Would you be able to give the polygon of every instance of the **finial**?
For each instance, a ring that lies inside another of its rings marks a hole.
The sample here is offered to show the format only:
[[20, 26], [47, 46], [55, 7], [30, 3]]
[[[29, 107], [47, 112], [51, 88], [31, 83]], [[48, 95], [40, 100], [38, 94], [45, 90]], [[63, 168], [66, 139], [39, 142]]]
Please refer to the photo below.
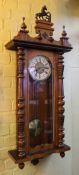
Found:
[[63, 29], [61, 39], [60, 37], [61, 45], [68, 46], [70, 46], [68, 39], [70, 38], [67, 37], [67, 33], [65, 29], [65, 25], [63, 25]]
[[67, 34], [65, 29], [65, 25], [63, 25], [63, 29], [62, 36], [64, 38], [66, 38]]
[[19, 31], [24, 32], [28, 33], [28, 31], [26, 29], [27, 27], [25, 23], [25, 17], [22, 18], [23, 21], [21, 26], [21, 30]]

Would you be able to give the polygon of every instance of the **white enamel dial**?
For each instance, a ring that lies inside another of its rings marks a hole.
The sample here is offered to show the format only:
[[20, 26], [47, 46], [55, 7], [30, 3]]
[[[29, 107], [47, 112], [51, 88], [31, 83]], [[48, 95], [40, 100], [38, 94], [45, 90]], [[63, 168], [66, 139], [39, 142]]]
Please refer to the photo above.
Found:
[[42, 80], [46, 79], [50, 76], [51, 72], [51, 66], [49, 62], [47, 57], [43, 56], [37, 56], [33, 58], [29, 63], [29, 68], [28, 66], [29, 72], [31, 76], [34, 80]]

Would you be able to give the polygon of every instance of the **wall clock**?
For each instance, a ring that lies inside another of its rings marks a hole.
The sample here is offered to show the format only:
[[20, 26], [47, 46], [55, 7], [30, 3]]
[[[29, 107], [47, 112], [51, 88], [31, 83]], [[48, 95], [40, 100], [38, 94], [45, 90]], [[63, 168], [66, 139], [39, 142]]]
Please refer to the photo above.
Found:
[[64, 143], [64, 101], [63, 84], [63, 80], [64, 60], [63, 53], [71, 51], [72, 47], [69, 43], [66, 31], [63, 25], [63, 31], [59, 41], [55, 41], [53, 38], [53, 25], [51, 22], [51, 13], [47, 10], [46, 6], [43, 6], [40, 13], [36, 13], [36, 24], [35, 29], [37, 34], [34, 38], [30, 36], [25, 23], [25, 18], [23, 18], [23, 22], [20, 30], [17, 35], [11, 41], [6, 44], [6, 48], [10, 50], [16, 51], [16, 59], [17, 65], [16, 82], [17, 86], [16, 93], [16, 108], [17, 130], [17, 149], [9, 151], [10, 156], [14, 159], [15, 163], [18, 163], [20, 168], [24, 168], [24, 161], [30, 161], [35, 165], [39, 162], [39, 160], [53, 153], [60, 153], [61, 157], [65, 157], [65, 151], [70, 150], [70, 147]]

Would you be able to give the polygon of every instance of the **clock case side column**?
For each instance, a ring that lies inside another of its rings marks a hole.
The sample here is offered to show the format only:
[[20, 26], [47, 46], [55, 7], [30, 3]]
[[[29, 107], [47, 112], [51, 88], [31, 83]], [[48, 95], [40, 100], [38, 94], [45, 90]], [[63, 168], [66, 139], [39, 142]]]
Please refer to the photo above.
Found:
[[25, 168], [24, 167], [24, 163], [23, 163], [26, 159], [26, 151], [25, 134], [25, 106], [24, 89], [24, 85], [23, 87], [24, 81], [24, 74], [25, 58], [25, 49], [23, 47], [17, 46], [16, 48], [17, 60], [16, 65], [17, 63], [16, 77], [17, 81], [16, 82], [16, 130], [17, 128], [16, 136], [16, 140], [17, 148], [13, 150], [8, 151], [10, 156], [12, 157], [16, 164], [17, 162], [19, 167], [21, 169]]
[[[16, 103], [17, 111], [16, 109], [17, 125], [17, 150], [18, 158], [21, 159], [25, 157], [26, 156], [25, 147], [25, 136], [24, 131], [25, 133], [24, 129], [25, 131], [25, 118], [24, 120], [25, 114], [25, 109], [24, 94], [23, 86], [24, 74], [24, 68], [25, 60], [24, 56], [25, 56], [24, 52], [24, 48], [20, 47], [18, 47], [17, 50], [17, 94], [16, 101], [17, 99]], [[19, 163], [19, 167], [22, 168], [24, 167], [24, 163], [22, 162], [23, 163]]]
[[65, 109], [64, 108], [65, 101], [64, 100], [64, 93], [63, 82], [64, 76], [63, 78], [64, 64], [64, 60], [63, 53], [59, 53], [57, 66], [58, 78], [58, 98], [57, 102], [58, 110], [57, 109], [58, 113], [57, 115], [58, 119], [57, 134], [57, 139], [58, 137], [57, 142], [57, 146], [60, 153], [61, 157], [64, 157], [65, 155], [65, 151], [70, 150], [70, 147], [69, 146], [64, 144], [64, 135], [65, 137], [64, 130], [64, 117], [65, 119], [64, 113]]

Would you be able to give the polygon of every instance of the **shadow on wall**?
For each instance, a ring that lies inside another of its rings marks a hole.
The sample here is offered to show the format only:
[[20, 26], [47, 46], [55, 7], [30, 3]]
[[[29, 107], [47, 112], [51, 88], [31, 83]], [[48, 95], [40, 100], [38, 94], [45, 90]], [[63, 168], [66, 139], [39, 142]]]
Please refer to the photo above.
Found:
[[63, 0], [64, 2], [65, 7], [67, 12], [68, 12], [69, 15], [75, 16], [79, 16], [79, 0]]

